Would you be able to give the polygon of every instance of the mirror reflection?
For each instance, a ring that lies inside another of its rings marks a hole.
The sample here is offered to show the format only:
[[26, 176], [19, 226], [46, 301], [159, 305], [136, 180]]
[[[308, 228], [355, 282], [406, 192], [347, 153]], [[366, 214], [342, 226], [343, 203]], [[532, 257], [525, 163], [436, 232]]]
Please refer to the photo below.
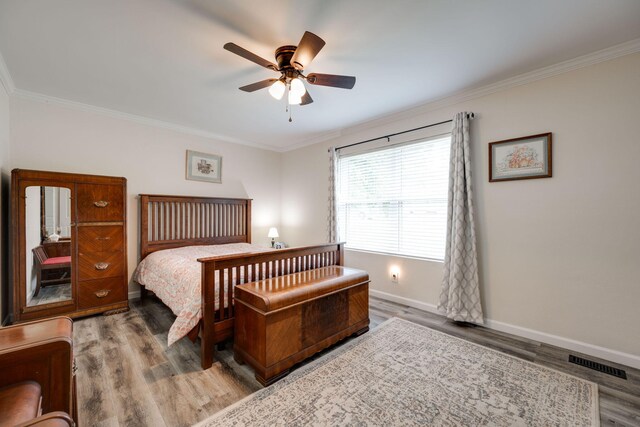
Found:
[[72, 300], [71, 272], [71, 192], [69, 188], [60, 187], [32, 186], [26, 188], [25, 208], [26, 270], [26, 284], [27, 306], [33, 306]]

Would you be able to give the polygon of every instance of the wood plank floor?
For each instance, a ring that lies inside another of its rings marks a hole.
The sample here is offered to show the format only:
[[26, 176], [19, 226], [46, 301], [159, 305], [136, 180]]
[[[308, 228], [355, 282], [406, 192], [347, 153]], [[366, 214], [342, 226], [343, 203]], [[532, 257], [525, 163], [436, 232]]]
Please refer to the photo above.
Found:
[[[153, 297], [143, 304], [133, 301], [129, 312], [110, 316], [98, 316], [77, 320], [74, 327], [74, 340], [77, 366], [79, 421], [83, 426], [189, 426], [261, 388], [249, 367], [239, 365], [233, 360], [231, 345], [222, 351], [217, 351], [214, 366], [206, 371], [200, 370], [199, 347], [184, 339], [167, 349], [167, 333], [175, 317], [168, 308]], [[398, 317], [549, 367], [599, 383], [601, 421], [603, 425], [622, 427], [640, 426], [640, 371], [612, 364], [626, 370], [628, 379], [624, 380], [567, 363], [569, 351], [552, 346], [479, 327], [457, 325], [439, 316], [394, 303], [372, 298], [370, 302], [371, 327], [374, 327], [390, 317]], [[322, 358], [330, 349], [314, 356]]]

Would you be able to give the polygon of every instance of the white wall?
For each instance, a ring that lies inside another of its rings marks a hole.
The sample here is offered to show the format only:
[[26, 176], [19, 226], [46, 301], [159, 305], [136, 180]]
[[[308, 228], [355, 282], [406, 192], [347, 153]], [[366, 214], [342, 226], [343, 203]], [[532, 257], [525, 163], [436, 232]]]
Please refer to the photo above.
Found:
[[[137, 197], [139, 193], [253, 198], [253, 243], [268, 245], [267, 233], [270, 226], [279, 226], [280, 210], [280, 153], [193, 136], [64, 106], [36, 101], [13, 96], [11, 100], [11, 168], [15, 168], [119, 176], [127, 178], [127, 202], [129, 275], [133, 273], [139, 257], [139, 207]], [[186, 149], [216, 154], [223, 156], [222, 184], [185, 180]], [[130, 283], [130, 290], [136, 289]]]
[[5, 255], [8, 251], [8, 199], [10, 183], [9, 153], [10, 123], [10, 106], [9, 97], [2, 83], [0, 83], [0, 224], [3, 224], [0, 228], [0, 270], [0, 325], [4, 321], [9, 311], [10, 297], [10, 288], [8, 270], [8, 261]]
[[[634, 54], [401, 120], [349, 133], [333, 140], [283, 154], [282, 197], [282, 240], [297, 245], [326, 241], [328, 166], [326, 147], [349, 143], [449, 119], [458, 111], [472, 111], [477, 115], [472, 125], [472, 162], [474, 173], [482, 296], [486, 317], [495, 321], [633, 355], [640, 358], [640, 170], [637, 163], [640, 157], [640, 54]], [[399, 258], [347, 251], [346, 264], [369, 270], [372, 280], [371, 287], [431, 307], [437, 304], [442, 274], [442, 263]], [[553, 178], [493, 183], [488, 182], [488, 142], [544, 132], [553, 132]], [[400, 284], [390, 284], [388, 269], [393, 263], [401, 266]]]

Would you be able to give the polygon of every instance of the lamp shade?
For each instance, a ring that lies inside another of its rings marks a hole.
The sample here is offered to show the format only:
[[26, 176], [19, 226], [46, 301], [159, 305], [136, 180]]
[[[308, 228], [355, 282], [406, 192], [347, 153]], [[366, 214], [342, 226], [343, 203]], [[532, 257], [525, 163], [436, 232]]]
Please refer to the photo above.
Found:
[[282, 99], [283, 96], [286, 88], [285, 84], [280, 80], [277, 80], [277, 81], [273, 83], [269, 89], [269, 92], [271, 96], [278, 100]]
[[300, 97], [296, 97], [293, 92], [290, 91], [288, 95], [288, 103], [291, 105], [297, 105], [301, 104], [302, 100], [302, 98]]
[[306, 93], [306, 89], [301, 79], [297, 78], [293, 78], [290, 83], [290, 93], [296, 98], [300, 98]]
[[268, 236], [270, 238], [278, 238], [279, 236], [277, 229], [278, 228], [272, 227], [269, 229]]

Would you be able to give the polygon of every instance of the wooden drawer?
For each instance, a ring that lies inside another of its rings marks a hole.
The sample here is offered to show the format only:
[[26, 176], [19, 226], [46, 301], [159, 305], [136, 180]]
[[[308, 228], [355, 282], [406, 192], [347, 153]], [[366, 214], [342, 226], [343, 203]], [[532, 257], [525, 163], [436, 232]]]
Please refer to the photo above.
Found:
[[126, 300], [124, 278], [122, 277], [116, 277], [98, 280], [85, 281], [78, 283], [78, 299], [79, 309], [83, 309], [116, 303]]
[[78, 227], [78, 247], [80, 254], [87, 253], [124, 252], [124, 227], [119, 225], [113, 226], [82, 226]]
[[78, 272], [80, 281], [94, 279], [99, 279], [124, 275], [124, 270], [125, 260], [122, 252], [79, 252]]
[[95, 184], [77, 184], [77, 222], [97, 222], [124, 221], [124, 199], [123, 186], [119, 185]]

